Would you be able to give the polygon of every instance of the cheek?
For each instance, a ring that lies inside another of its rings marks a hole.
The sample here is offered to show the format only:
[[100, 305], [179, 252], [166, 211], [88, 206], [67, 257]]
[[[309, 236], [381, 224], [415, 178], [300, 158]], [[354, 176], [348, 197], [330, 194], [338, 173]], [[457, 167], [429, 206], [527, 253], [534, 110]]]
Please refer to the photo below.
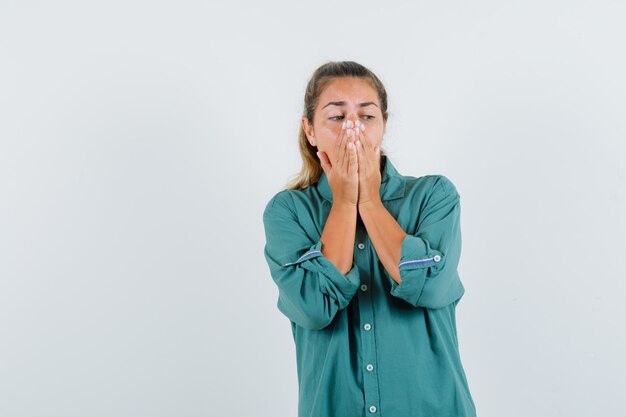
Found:
[[341, 125], [335, 126], [331, 126], [326, 125], [316, 128], [316, 136], [319, 148], [326, 149], [336, 146], [338, 139], [339, 141], [341, 130]]
[[338, 138], [341, 132], [341, 124], [325, 124], [320, 128], [320, 133], [325, 140], [334, 140]]
[[366, 128], [365, 132], [367, 135], [368, 139], [376, 144], [378, 144], [383, 141], [382, 140], [384, 131], [382, 125], [374, 125], [370, 126], [366, 126]]

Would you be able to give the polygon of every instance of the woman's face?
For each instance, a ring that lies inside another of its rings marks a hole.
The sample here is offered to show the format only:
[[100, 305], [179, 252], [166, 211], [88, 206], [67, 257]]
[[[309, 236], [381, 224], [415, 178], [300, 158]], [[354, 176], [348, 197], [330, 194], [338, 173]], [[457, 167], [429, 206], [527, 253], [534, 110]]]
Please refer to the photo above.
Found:
[[[336, 161], [337, 144], [342, 134], [342, 123], [347, 120], [355, 121], [359, 119], [365, 126], [366, 139], [375, 147], [381, 144], [386, 125], [383, 119], [376, 90], [365, 80], [354, 77], [342, 77], [331, 80], [320, 95], [312, 126], [304, 116], [302, 119], [302, 125], [310, 143], [328, 155], [331, 165]], [[354, 143], [355, 137], [351, 136], [347, 138]]]

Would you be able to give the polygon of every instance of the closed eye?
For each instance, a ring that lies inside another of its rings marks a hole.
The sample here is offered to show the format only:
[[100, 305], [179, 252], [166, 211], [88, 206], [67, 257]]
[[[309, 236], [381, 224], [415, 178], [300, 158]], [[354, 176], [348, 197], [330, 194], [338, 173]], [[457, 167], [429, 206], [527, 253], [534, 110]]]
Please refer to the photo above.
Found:
[[[346, 116], [342, 115], [340, 116], [334, 116], [329, 118], [329, 120], [338, 120], [345, 117]], [[371, 115], [364, 115], [360, 117], [366, 118], [366, 120], [370, 120], [375, 118], [375, 116]]]

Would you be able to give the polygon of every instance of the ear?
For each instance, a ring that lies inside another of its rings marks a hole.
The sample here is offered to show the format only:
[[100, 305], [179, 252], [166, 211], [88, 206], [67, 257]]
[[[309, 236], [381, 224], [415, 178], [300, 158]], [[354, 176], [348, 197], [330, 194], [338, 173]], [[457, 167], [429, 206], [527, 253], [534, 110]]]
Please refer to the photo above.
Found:
[[301, 121], [302, 125], [302, 127], [306, 135], [309, 142], [312, 146], [317, 146], [316, 144], [316, 140], [314, 136], [313, 126], [309, 123], [308, 119], [304, 116], [303, 116]]

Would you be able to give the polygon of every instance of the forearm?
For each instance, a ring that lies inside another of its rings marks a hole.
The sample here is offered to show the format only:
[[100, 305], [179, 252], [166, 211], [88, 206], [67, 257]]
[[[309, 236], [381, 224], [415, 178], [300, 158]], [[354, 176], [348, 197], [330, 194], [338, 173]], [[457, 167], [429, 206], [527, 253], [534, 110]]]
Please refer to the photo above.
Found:
[[322, 244], [322, 254], [330, 261], [334, 264], [341, 273], [345, 275], [352, 268], [356, 230], [357, 206], [341, 203], [333, 203], [331, 210], [325, 224], [321, 238]]
[[401, 283], [400, 271], [398, 266], [400, 261], [402, 242], [404, 238], [407, 234], [383, 205], [381, 201], [369, 201], [358, 205], [358, 210], [367, 231], [369, 237], [380, 260], [384, 267], [392, 278], [399, 284]]

